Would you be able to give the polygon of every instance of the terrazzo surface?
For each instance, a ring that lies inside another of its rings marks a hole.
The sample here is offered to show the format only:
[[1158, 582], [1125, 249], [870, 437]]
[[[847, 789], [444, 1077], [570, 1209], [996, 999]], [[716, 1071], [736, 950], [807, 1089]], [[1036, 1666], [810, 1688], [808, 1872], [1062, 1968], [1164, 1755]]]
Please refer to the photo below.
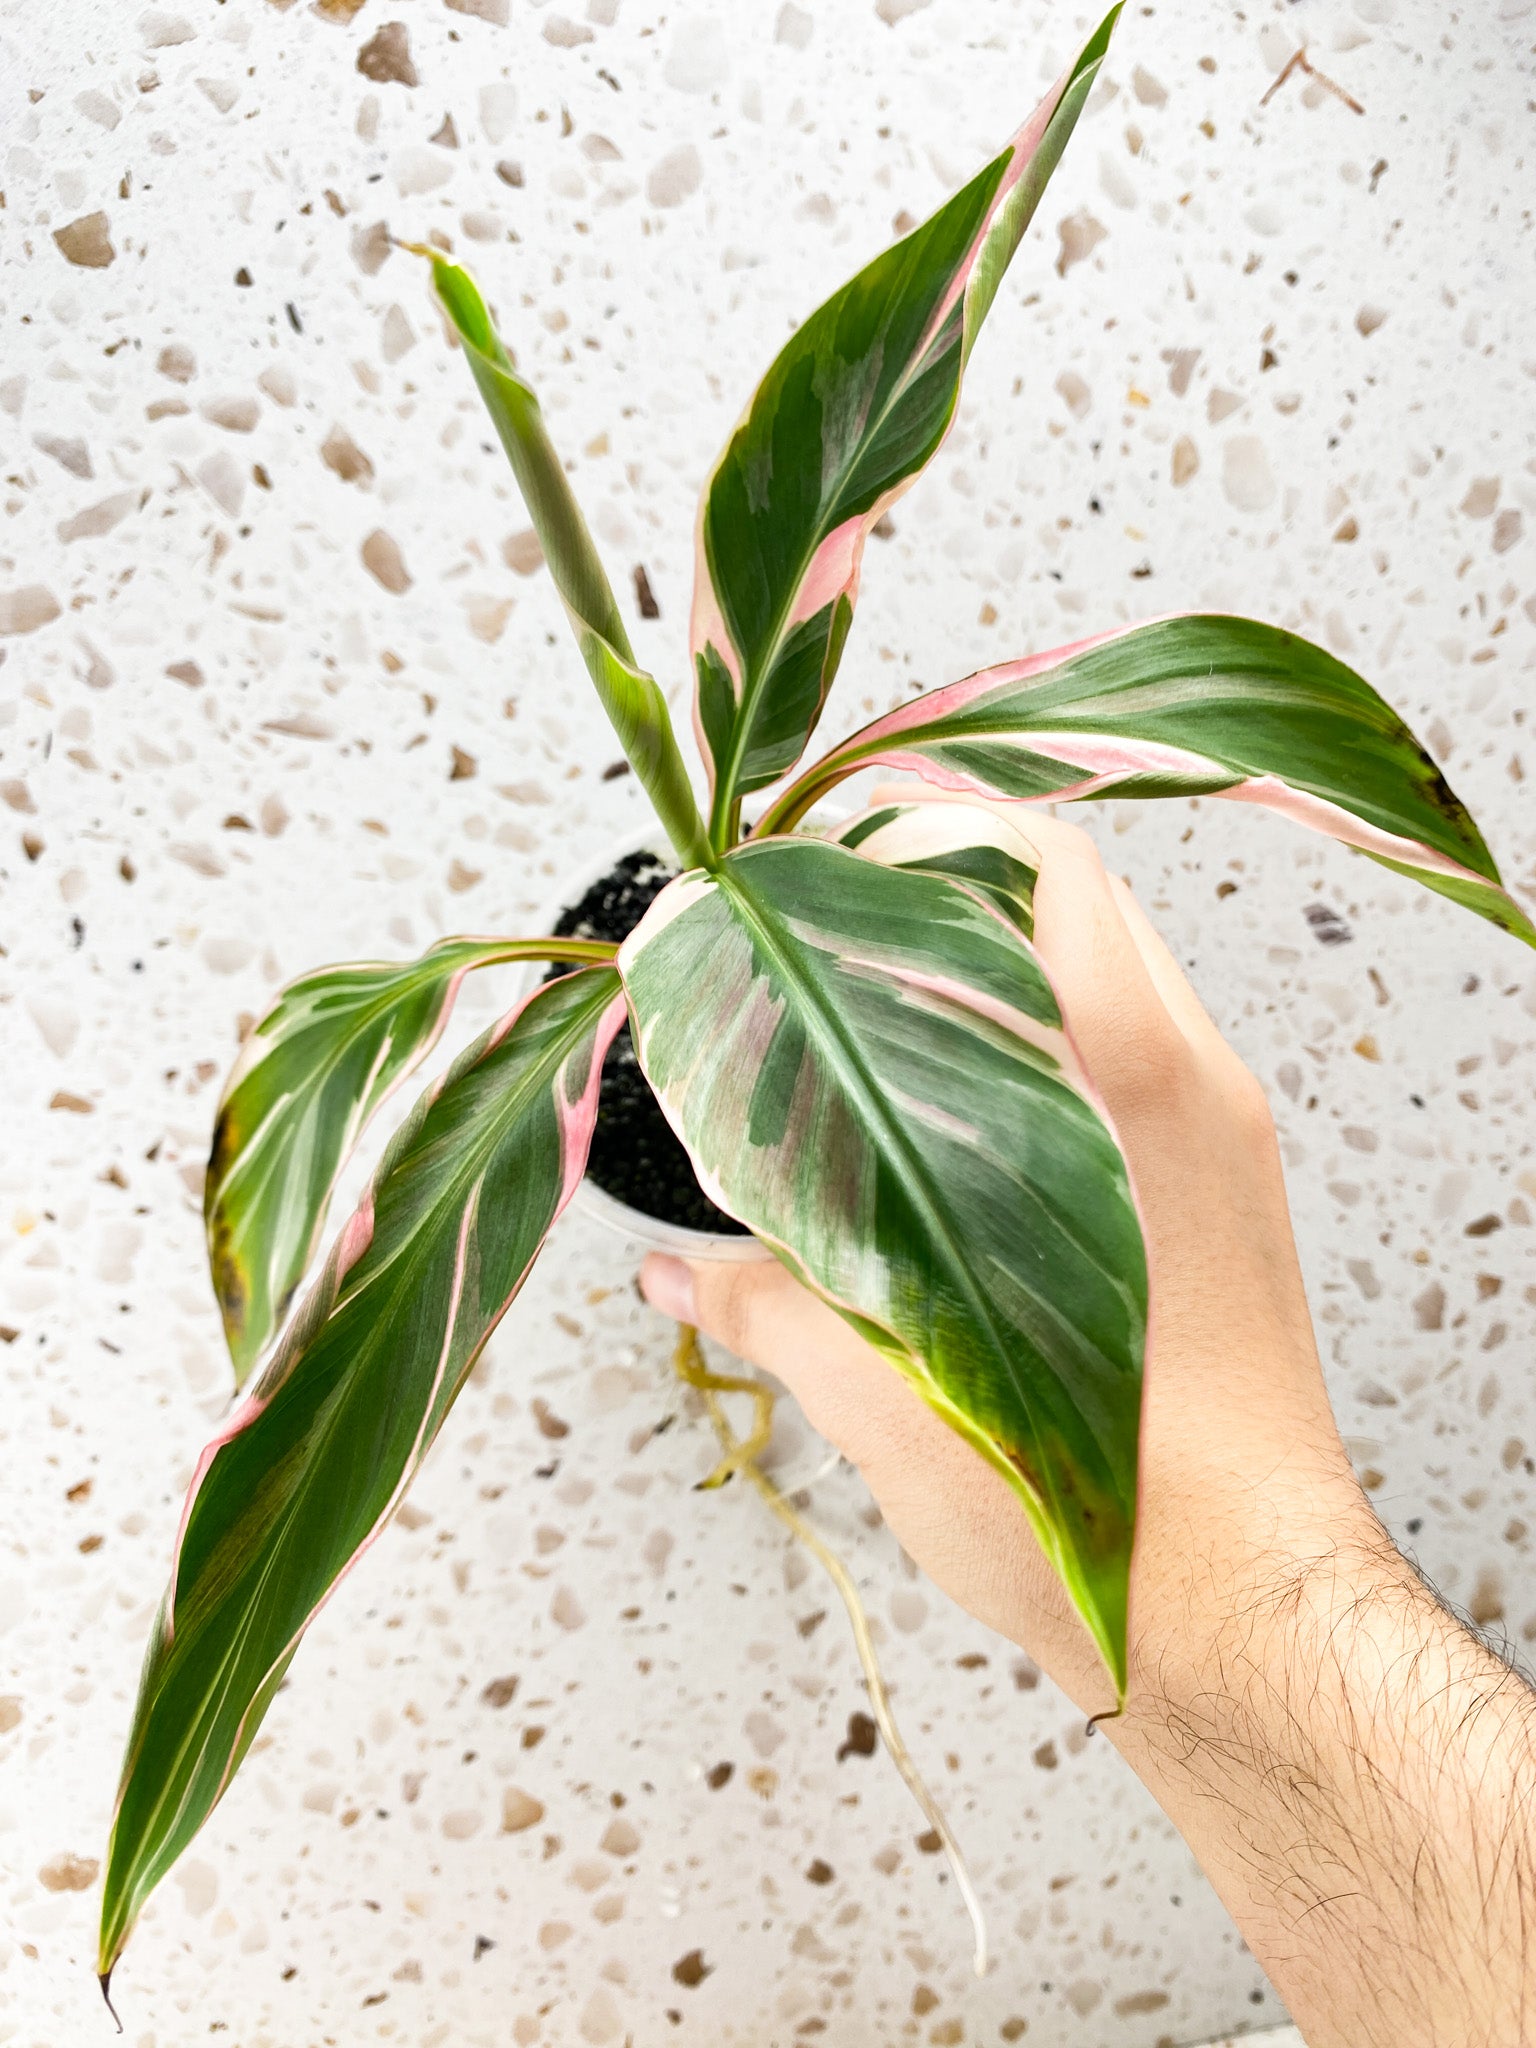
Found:
[[[201, 1169], [220, 1074], [279, 982], [326, 959], [412, 953], [441, 931], [518, 929], [564, 875], [643, 814], [531, 558], [524, 515], [402, 237], [442, 236], [476, 268], [545, 404], [622, 590], [639, 653], [682, 699], [694, 495], [754, 380], [794, 321], [1004, 139], [1090, 24], [1078, 7], [1017, 0], [735, 0], [729, 12], [624, 0], [224, 0], [0, 2], [0, 254], [6, 345], [0, 368], [0, 1025], [6, 1072], [0, 1234], [6, 1481], [0, 1501], [0, 2042], [58, 2048], [107, 2037], [91, 1971], [101, 1855], [138, 1665], [194, 1456], [226, 1404], [228, 1373], [200, 1260]], [[992, 1920], [996, 1962], [978, 1984], [957, 1899], [892, 1771], [848, 1734], [865, 1701], [837, 1602], [750, 1497], [692, 1491], [711, 1461], [707, 1424], [669, 1379], [667, 1330], [633, 1296], [629, 1248], [571, 1216], [475, 1374], [398, 1522], [316, 1622], [233, 1790], [145, 1915], [115, 1986], [132, 2048], [528, 2044], [990, 2043], [1155, 2048], [1285, 2017], [1177, 1837], [1046, 1680], [914, 1574], [845, 1468], [815, 1478], [808, 1511], [857, 1569], [910, 1741], [947, 1800]], [[1361, 668], [1430, 740], [1528, 908], [1536, 878], [1528, 709], [1536, 657], [1532, 0], [1276, 0], [1180, 7], [1130, 4], [1090, 109], [980, 342], [953, 438], [875, 544], [828, 732], [985, 662], [1182, 606], [1244, 609], [1315, 636]], [[1274, 1100], [1331, 1393], [1379, 1510], [1444, 1592], [1528, 1657], [1535, 1646], [1532, 1091], [1536, 980], [1528, 954], [1451, 905], [1273, 820], [1211, 802], [1087, 814]], [[774, 1450], [782, 1478], [816, 1473], [822, 1450], [787, 1412]], [[454, 1044], [491, 1018], [507, 989], [487, 976], [464, 991]], [[1259, 105], [1301, 40], [1347, 101], [1300, 68]]]

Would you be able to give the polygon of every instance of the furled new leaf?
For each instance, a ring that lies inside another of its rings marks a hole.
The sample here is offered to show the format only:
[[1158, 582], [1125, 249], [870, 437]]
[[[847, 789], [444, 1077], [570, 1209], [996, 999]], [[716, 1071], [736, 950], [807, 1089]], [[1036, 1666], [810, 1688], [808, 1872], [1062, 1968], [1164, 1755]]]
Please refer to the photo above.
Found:
[[439, 942], [413, 963], [360, 962], [321, 969], [289, 985], [253, 1029], [226, 1084], [216, 1121], [203, 1199], [210, 1268], [239, 1385], [277, 1332], [296, 1286], [316, 1254], [335, 1180], [373, 1112], [437, 1042], [465, 973], [480, 967], [520, 959], [558, 957], [591, 963], [612, 952], [596, 942], [454, 938]]
[[1146, 1290], [1145, 1257], [1125, 1162], [1076, 1058], [1051, 987], [1029, 943], [985, 899], [944, 875], [885, 866], [840, 844], [793, 836], [749, 843], [708, 873], [673, 881], [619, 951], [642, 1066], [709, 1192], [881, 1349], [937, 1411], [1009, 1480], [1123, 1691]]
[[600, 557], [547, 431], [537, 395], [517, 369], [471, 276], [428, 246], [416, 251], [430, 259], [438, 301], [458, 336], [483, 401], [502, 442], [597, 693], [627, 755], [681, 858], [687, 863], [709, 860], [709, 844], [660, 687], [637, 663]]
[[711, 838], [718, 849], [734, 842], [741, 798], [779, 778], [799, 757], [820, 715], [850, 624], [866, 536], [882, 514], [933, 457], [953, 417], [966, 360], [998, 286], [1082, 109], [1107, 47], [1117, 5], [1011, 143], [930, 219], [865, 268], [801, 325], [771, 367], [708, 481], [700, 509], [691, 640], [696, 676], [696, 727], [712, 785]]
[[182, 1517], [170, 1582], [148, 1651], [111, 1837], [102, 1913], [100, 1970], [108, 1975], [144, 1900], [209, 1816], [250, 1744], [308, 1622], [397, 1506], [464, 1380], [582, 1175], [595, 1114], [601, 1060], [625, 1013], [618, 973], [596, 965], [545, 984], [460, 1057], [417, 1107], [386, 1153], [368, 1196], [341, 1234], [309, 1297], [199, 1463]]
[[773, 833], [793, 824], [841, 777], [873, 764], [909, 770], [941, 786], [1024, 802], [1204, 795], [1265, 806], [1350, 845], [1536, 946], [1536, 928], [1508, 891], [1473, 819], [1410, 729], [1368, 684], [1340, 661], [1304, 639], [1259, 622], [1221, 615], [1188, 615], [1116, 631], [1046, 654], [990, 668], [910, 702], [862, 729], [829, 753], [774, 804], [759, 829]]

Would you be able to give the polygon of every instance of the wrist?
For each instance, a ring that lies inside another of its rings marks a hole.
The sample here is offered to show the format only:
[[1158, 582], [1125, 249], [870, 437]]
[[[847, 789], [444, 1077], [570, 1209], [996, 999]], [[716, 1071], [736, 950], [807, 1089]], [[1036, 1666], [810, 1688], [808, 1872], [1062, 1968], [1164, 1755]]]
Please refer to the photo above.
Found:
[[1199, 1476], [1183, 1471], [1177, 1501], [1159, 1500], [1155, 1488], [1148, 1487], [1132, 1582], [1129, 1685], [1124, 1728], [1147, 1730], [1258, 1683], [1269, 1684], [1298, 1653], [1299, 1639], [1336, 1628], [1365, 1589], [1421, 1587], [1371, 1508], [1335, 1438], [1333, 1445], [1300, 1448]]

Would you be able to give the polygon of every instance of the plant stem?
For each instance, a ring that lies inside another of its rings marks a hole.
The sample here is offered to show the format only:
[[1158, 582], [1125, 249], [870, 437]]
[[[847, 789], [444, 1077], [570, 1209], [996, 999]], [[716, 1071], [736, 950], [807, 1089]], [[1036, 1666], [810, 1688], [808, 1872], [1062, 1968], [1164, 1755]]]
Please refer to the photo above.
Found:
[[[831, 1579], [846, 1607], [875, 1721], [888, 1752], [906, 1786], [944, 1848], [973, 1929], [975, 1974], [984, 1977], [989, 1962], [987, 1930], [983, 1911], [962, 1852], [939, 1803], [920, 1774], [897, 1727], [864, 1607], [852, 1576], [842, 1559], [829, 1547], [755, 1462], [769, 1440], [774, 1393], [759, 1381], [713, 1373], [703, 1359], [695, 1327], [680, 1324], [673, 1368], [681, 1379], [701, 1393], [724, 1456], [700, 1488], [719, 1487], [737, 1471], [750, 1481], [777, 1517], [816, 1558]], [[753, 1429], [745, 1439], [737, 1439], [718, 1396], [728, 1391], [748, 1395], [757, 1405]]]
[[[568, 937], [541, 936], [536, 938], [506, 940], [501, 957], [508, 962], [527, 959], [543, 959], [582, 965], [609, 964], [615, 959], [618, 947], [610, 941], [586, 940]], [[495, 960], [487, 959], [483, 964], [497, 964]]]
[[838, 760], [835, 770], [823, 772], [826, 762], [817, 762], [777, 797], [752, 830], [752, 838], [759, 838], [794, 830], [810, 810], [839, 782], [863, 765], [858, 759], [846, 762]]

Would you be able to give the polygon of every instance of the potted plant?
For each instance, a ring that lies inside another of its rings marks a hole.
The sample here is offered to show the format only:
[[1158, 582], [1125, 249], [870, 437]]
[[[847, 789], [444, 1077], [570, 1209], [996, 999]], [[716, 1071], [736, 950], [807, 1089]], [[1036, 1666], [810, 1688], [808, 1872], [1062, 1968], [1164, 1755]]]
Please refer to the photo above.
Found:
[[[1326, 652], [1278, 628], [1234, 616], [1173, 616], [990, 668], [900, 706], [800, 770], [851, 628], [866, 535], [943, 442], [978, 331], [1100, 68], [1116, 8], [1007, 149], [810, 316], [778, 354], [707, 482], [700, 507], [692, 632], [695, 726], [710, 796], [696, 800], [658, 682], [638, 668], [612, 593], [539, 411], [468, 275], [430, 249], [436, 291], [505, 446], [592, 679], [682, 872], [643, 851], [547, 937], [444, 939], [413, 963], [323, 969], [288, 987], [250, 1035], [220, 1105], [205, 1193], [210, 1264], [241, 1395], [197, 1464], [143, 1675], [109, 1849], [99, 1957], [104, 1985], [141, 1906], [230, 1784], [316, 1610], [393, 1513], [467, 1375], [585, 1173], [614, 1042], [631, 1034], [630, 1100], [649, 1107], [690, 1168], [678, 1222], [747, 1232], [855, 1325], [1009, 1484], [1104, 1656], [1107, 1703], [1122, 1697], [1148, 1275], [1128, 1170], [1031, 941], [1035, 859], [1026, 836], [977, 805], [891, 806], [807, 830], [811, 813], [847, 775], [876, 763], [997, 802], [1209, 796], [1262, 805], [1324, 832], [1536, 944], [1472, 820], [1412, 733], [1367, 683]], [[465, 973], [511, 959], [556, 965], [416, 1103], [296, 1309], [337, 1177], [365, 1122], [433, 1045]], [[771, 791], [750, 831], [743, 806]], [[625, 1199], [659, 1202], [631, 1176]]]

